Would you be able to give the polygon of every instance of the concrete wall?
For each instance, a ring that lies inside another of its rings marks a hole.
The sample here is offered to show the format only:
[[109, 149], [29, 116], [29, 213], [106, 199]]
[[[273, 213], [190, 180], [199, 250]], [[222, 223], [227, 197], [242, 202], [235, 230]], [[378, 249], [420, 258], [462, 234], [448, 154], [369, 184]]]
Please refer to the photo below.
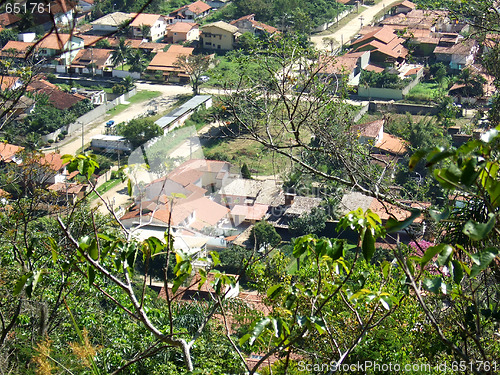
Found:
[[427, 115], [425, 114], [433, 115], [437, 114], [440, 110], [435, 106], [421, 105], [417, 104], [401, 103], [395, 103], [385, 102], [373, 101], [369, 103], [369, 112], [390, 112], [403, 114], [405, 113], [409, 113], [413, 115]]
[[363, 115], [367, 112], [368, 112], [369, 108], [371, 103], [369, 103], [363, 106], [362, 106], [360, 110], [353, 119], [354, 122], [356, 122], [360, 120]]
[[141, 75], [139, 72], [131, 72], [117, 69], [113, 69], [112, 72], [112, 76], [114, 77], [123, 78], [127, 76], [130, 76], [135, 79], [140, 79]]
[[418, 84], [421, 76], [418, 76], [405, 87], [402, 89], [376, 88], [360, 86], [358, 88], [358, 96], [362, 97], [373, 98], [385, 99], [392, 100], [402, 100], [405, 95], [407, 95], [410, 90]]

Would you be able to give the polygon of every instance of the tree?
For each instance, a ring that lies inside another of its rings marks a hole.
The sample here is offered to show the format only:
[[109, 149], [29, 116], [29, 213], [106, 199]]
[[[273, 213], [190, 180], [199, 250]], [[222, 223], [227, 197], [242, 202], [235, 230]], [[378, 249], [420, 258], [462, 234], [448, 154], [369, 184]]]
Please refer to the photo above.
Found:
[[250, 237], [251, 242], [258, 248], [262, 246], [266, 247], [270, 246], [273, 247], [277, 245], [281, 242], [281, 236], [277, 233], [275, 229], [272, 225], [265, 221], [260, 221], [253, 226], [251, 230]]
[[289, 224], [289, 229], [292, 234], [296, 236], [301, 236], [307, 234], [313, 234], [317, 233], [321, 231], [325, 228], [328, 217], [324, 209], [320, 208], [313, 208], [311, 212], [301, 217], [296, 218], [291, 220]]
[[245, 163], [244, 163], [241, 168], [241, 174], [244, 179], [252, 179], [252, 176], [247, 164]]
[[97, 41], [95, 45], [96, 48], [107, 49], [111, 48], [111, 47], [110, 43], [108, 39], [101, 39]]
[[120, 63], [123, 71], [123, 67], [124, 63], [127, 59], [130, 53], [131, 49], [130, 45], [127, 43], [125, 38], [121, 37], [119, 41], [119, 43], [115, 50], [113, 50], [111, 58], [112, 58], [112, 62], [114, 67], [120, 65]]
[[189, 76], [194, 95], [199, 95], [199, 87], [201, 83], [200, 79], [203, 74], [209, 69], [210, 63], [210, 57], [205, 55], [197, 54], [199, 55], [180, 55], [177, 59], [176, 64], [181, 70], [186, 72]]
[[4, 29], [0, 31], [0, 47], [3, 48], [8, 42], [9, 41], [13, 40], [17, 40], [17, 33], [12, 29]]
[[468, 97], [477, 97], [483, 95], [483, 84], [486, 83], [486, 79], [481, 76], [481, 75], [473, 73], [470, 68], [463, 68], [458, 77], [457, 83], [464, 85], [459, 91], [460, 95]]
[[135, 72], [142, 73], [145, 69], [147, 66], [147, 62], [142, 51], [139, 49], [133, 49], [130, 54], [128, 58], [128, 62], [131, 66], [129, 70], [131, 72]]
[[142, 145], [151, 139], [159, 136], [163, 134], [163, 130], [156, 124], [152, 120], [144, 119], [134, 119], [126, 123], [122, 123], [117, 126], [117, 133], [122, 136], [129, 140], [134, 147], [138, 147]]
[[142, 25], [140, 26], [142, 38], [145, 39], [150, 40], [151, 36], [151, 26], [142, 24], [144, 25]]

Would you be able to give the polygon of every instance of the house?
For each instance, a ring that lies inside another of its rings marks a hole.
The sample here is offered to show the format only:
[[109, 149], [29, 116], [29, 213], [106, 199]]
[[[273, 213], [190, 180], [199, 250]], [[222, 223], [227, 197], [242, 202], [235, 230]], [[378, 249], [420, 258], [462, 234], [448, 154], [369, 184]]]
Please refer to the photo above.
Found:
[[45, 13], [41, 15], [41, 21], [46, 24], [48, 24], [48, 27], [52, 27], [54, 24], [58, 26], [74, 26], [74, 19], [75, 9], [78, 2], [71, 0], [56, 0], [50, 3], [50, 7], [46, 7]]
[[461, 70], [466, 66], [474, 64], [475, 56], [479, 49], [479, 45], [475, 40], [471, 39], [465, 39], [451, 46], [438, 46], [434, 49], [434, 53], [437, 61], [439, 61], [449, 65], [450, 68], [454, 70]]
[[230, 217], [232, 225], [236, 227], [242, 224], [247, 225], [255, 224], [255, 223], [264, 219], [268, 211], [269, 207], [268, 205], [260, 204], [256, 203], [256, 204], [250, 206], [246, 205], [235, 205], [230, 212]]
[[113, 68], [112, 57], [113, 50], [109, 49], [89, 48], [80, 50], [71, 64], [68, 70], [69, 73], [84, 74], [103, 76], [105, 71], [111, 72], [112, 68]]
[[241, 34], [236, 26], [227, 23], [222, 21], [219, 21], [214, 23], [208, 24], [202, 27], [201, 36], [200, 35], [201, 42], [200, 44], [203, 49], [225, 51], [233, 50], [237, 39]]
[[236, 20], [230, 22], [230, 24], [236, 26], [242, 34], [246, 32], [249, 32], [256, 36], [265, 35], [272, 35], [278, 32], [278, 29], [272, 26], [259, 22], [255, 20], [255, 14], [249, 14], [251, 15], [244, 16]]
[[164, 50], [166, 46], [167, 48], [168, 44], [164, 43], [149, 42], [145, 41], [141, 41], [141, 43], [136, 47], [131, 46], [133, 47], [131, 48], [137, 48], [139, 49], [148, 55], [155, 54], [161, 51], [165, 51]]
[[79, 171], [72, 172], [71, 174], [67, 172], [66, 165], [69, 163], [64, 163], [62, 158], [60, 154], [56, 153], [48, 153], [40, 157], [37, 162], [41, 166], [38, 170], [38, 174], [35, 178], [39, 183], [43, 184], [52, 185], [58, 183], [64, 183], [76, 175]]
[[2, 92], [5, 91], [15, 90], [23, 85], [22, 81], [21, 81], [20, 77], [10, 76], [6, 75], [2, 75], [0, 78], [0, 89]]
[[[130, 24], [131, 31], [133, 38], [149, 39], [153, 41], [158, 41], [163, 40], [166, 34], [166, 30], [168, 23], [164, 16], [156, 14], [136, 13], [129, 13], [133, 20]], [[145, 26], [149, 27], [149, 35], [143, 35], [143, 27]]]
[[19, 154], [24, 148], [20, 146], [13, 145], [8, 143], [0, 142], [0, 165], [13, 162], [17, 164], [18, 164], [22, 161]]
[[405, 0], [400, 3], [393, 5], [393, 13], [396, 14], [406, 14], [410, 12], [415, 9], [416, 9], [416, 4], [408, 0]]
[[11, 28], [17, 26], [18, 22], [21, 20], [21, 16], [19, 14], [9, 13], [3, 13], [1, 14], [0, 15], [0, 24], [1, 28]]
[[408, 152], [408, 146], [406, 142], [400, 138], [384, 132], [385, 119], [381, 119], [366, 123], [353, 125], [351, 129], [357, 137], [359, 143], [373, 146], [369, 153], [374, 154], [381, 154], [390, 155], [398, 157], [402, 156]]
[[167, 175], [169, 179], [178, 183], [184, 187], [192, 184], [200, 187], [210, 192], [214, 192], [220, 189], [232, 175], [231, 170], [233, 167], [230, 163], [223, 161], [200, 159], [190, 159], [182, 164], [173, 171]]
[[221, 188], [218, 193], [221, 203], [232, 209], [237, 205], [245, 205], [252, 206], [256, 204], [271, 205], [279, 195], [281, 189], [279, 188], [274, 180], [267, 180], [263, 181], [257, 180], [251, 180], [240, 178], [236, 178]]
[[88, 185], [84, 184], [63, 182], [58, 182], [48, 186], [47, 189], [55, 194], [57, 198], [57, 203], [62, 204], [66, 204], [73, 205], [79, 200], [83, 199], [87, 191]]
[[199, 25], [195, 23], [187, 22], [178, 22], [168, 26], [167, 29], [166, 41], [170, 43], [178, 43], [182, 42], [189, 41], [199, 40], [200, 34]]
[[2, 48], [1, 53], [2, 58], [6, 59], [6, 58], [18, 60], [34, 59], [36, 58], [36, 54], [33, 46], [36, 44], [32, 43], [17, 41], [8, 41], [6, 45]]
[[15, 100], [6, 100], [3, 104], [3, 112], [2, 121], [13, 118], [19, 121], [25, 118], [34, 111], [36, 103], [35, 100], [24, 95], [22, 95], [19, 99]]
[[166, 52], [158, 52], [147, 67], [147, 71], [152, 73], [157, 72], [161, 72], [165, 81], [172, 82], [187, 82], [189, 79], [189, 75], [181, 68], [177, 64], [179, 56], [187, 55], [191, 55], [194, 49], [195, 48], [189, 48], [178, 45], [171, 45]]
[[356, 40], [351, 43], [352, 50], [355, 52], [370, 51], [370, 59], [376, 62], [386, 63], [389, 62], [403, 62], [409, 51], [403, 46], [405, 40], [401, 38], [395, 33], [393, 28], [385, 26], [375, 28], [370, 32], [366, 33]]
[[172, 206], [168, 200], [164, 200], [144, 201], [136, 205], [128, 212], [119, 219], [125, 227], [131, 228], [137, 225], [149, 224], [164, 227], [170, 226], [184, 228], [192, 228], [196, 230], [201, 230], [207, 227], [216, 227], [226, 219], [229, 209], [213, 201], [206, 197], [200, 197], [196, 199], [174, 199]]
[[79, 94], [73, 94], [67, 93], [61, 90], [55, 85], [43, 79], [37, 79], [39, 80], [34, 80], [27, 85], [27, 91], [36, 94], [43, 94], [47, 95], [49, 100], [55, 108], [62, 110], [69, 109], [78, 102], [86, 99], [85, 97]]
[[319, 76], [330, 81], [334, 77], [337, 79], [344, 79], [348, 85], [358, 85], [361, 72], [364, 69], [369, 65], [370, 57], [370, 51], [363, 51], [359, 52], [353, 52], [340, 56], [334, 58], [330, 57], [322, 57], [320, 60], [320, 65]]
[[132, 17], [127, 13], [119, 12], [115, 12], [106, 15], [92, 22], [92, 34], [102, 35], [111, 34], [115, 32], [130, 21]]
[[62, 65], [67, 66], [71, 64], [80, 49], [84, 48], [84, 41], [82, 38], [69, 34], [56, 33], [52, 32], [42, 37], [36, 44], [36, 46], [39, 58], [45, 60], [46, 64], [55, 65]]
[[209, 14], [212, 7], [206, 3], [199, 0], [195, 2], [190, 4], [189, 4], [177, 9], [169, 14], [174, 18], [176, 22], [191, 22], [194, 20], [205, 17]]
[[266, 215], [266, 221], [273, 225], [275, 227], [281, 229], [287, 229], [291, 220], [308, 215], [313, 209], [321, 206], [322, 200], [321, 198], [313, 197], [299, 196], [292, 193], [281, 192], [277, 198], [273, 203]]

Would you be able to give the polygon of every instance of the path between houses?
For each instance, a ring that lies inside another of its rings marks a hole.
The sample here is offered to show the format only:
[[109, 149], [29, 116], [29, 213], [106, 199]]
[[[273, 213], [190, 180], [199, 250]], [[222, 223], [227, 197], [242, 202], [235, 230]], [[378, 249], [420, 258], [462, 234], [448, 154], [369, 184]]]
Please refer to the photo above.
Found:
[[348, 43], [352, 37], [358, 33], [362, 26], [370, 25], [373, 21], [375, 16], [385, 8], [387, 9], [394, 3], [399, 1], [389, 1], [382, 1], [372, 6], [370, 6], [353, 19], [336, 31], [330, 34], [320, 35], [315, 35], [311, 36], [311, 40], [318, 50], [326, 50], [330, 48], [323, 42], [324, 38], [332, 38], [336, 40], [339, 46], [343, 43], [344, 45]]

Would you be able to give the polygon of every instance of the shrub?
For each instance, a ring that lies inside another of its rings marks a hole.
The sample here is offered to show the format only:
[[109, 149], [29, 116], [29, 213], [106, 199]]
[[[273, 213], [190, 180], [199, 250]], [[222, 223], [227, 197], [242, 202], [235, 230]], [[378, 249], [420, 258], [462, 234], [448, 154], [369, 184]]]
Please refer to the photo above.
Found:
[[53, 139], [49, 139], [47, 142], [50, 144], [53, 144], [54, 142], [54, 140]]

